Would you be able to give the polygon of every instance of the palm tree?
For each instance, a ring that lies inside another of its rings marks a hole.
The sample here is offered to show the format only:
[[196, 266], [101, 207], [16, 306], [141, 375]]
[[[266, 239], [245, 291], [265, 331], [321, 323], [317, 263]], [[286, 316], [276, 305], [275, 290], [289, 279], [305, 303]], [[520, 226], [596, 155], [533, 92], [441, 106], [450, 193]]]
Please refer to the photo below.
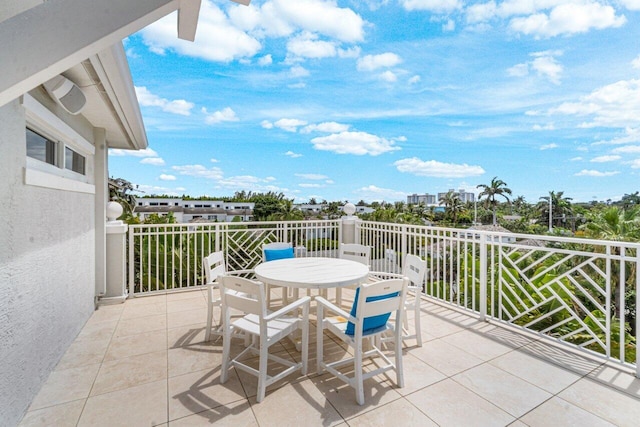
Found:
[[454, 225], [457, 223], [457, 219], [459, 214], [465, 211], [465, 205], [461, 200], [459, 194], [453, 191], [450, 191], [440, 198], [439, 204], [444, 205], [446, 210], [446, 214], [450, 216], [451, 220]]
[[548, 221], [550, 231], [553, 226], [554, 222], [553, 218], [549, 219], [550, 216], [558, 218], [558, 223], [561, 218], [565, 218], [568, 214], [570, 217], [573, 213], [573, 210], [571, 202], [572, 198], [567, 197], [563, 197], [564, 191], [555, 192], [550, 190], [549, 196], [540, 197], [540, 201], [536, 207], [540, 215], [542, 222]]
[[512, 193], [511, 189], [508, 188], [506, 183], [496, 177], [494, 177], [489, 185], [481, 184], [476, 186], [478, 188], [482, 188], [482, 190], [479, 194], [479, 200], [485, 195], [485, 206], [492, 208], [493, 216], [493, 225], [497, 225], [496, 216], [496, 209], [497, 205], [496, 196], [500, 196], [505, 198], [509, 203], [509, 199], [505, 194], [511, 195]]

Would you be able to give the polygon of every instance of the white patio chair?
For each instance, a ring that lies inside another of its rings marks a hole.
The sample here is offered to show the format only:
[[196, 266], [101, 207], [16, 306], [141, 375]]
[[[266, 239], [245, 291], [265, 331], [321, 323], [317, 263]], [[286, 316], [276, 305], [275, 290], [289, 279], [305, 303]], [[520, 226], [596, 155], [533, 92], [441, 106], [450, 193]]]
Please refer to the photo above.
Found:
[[[202, 267], [205, 277], [205, 284], [207, 287], [208, 310], [207, 315], [207, 320], [205, 332], [205, 341], [209, 341], [212, 334], [217, 335], [222, 335], [222, 323], [223, 319], [221, 311], [218, 324], [218, 328], [214, 332], [212, 329], [214, 307], [221, 307], [221, 299], [214, 296], [214, 291], [219, 288], [218, 278], [226, 274], [230, 274], [226, 269], [226, 265], [223, 251], [216, 251], [203, 258]], [[252, 270], [237, 270], [231, 274], [245, 274], [252, 273]]]
[[[364, 380], [393, 369], [396, 374], [396, 385], [403, 388], [402, 346], [401, 327], [387, 322], [394, 311], [396, 323], [401, 322], [404, 314], [404, 304], [409, 280], [406, 278], [379, 281], [362, 285], [358, 288], [350, 314], [321, 297], [316, 297], [317, 307], [317, 370], [319, 374], [326, 370], [355, 389], [356, 399], [359, 405], [364, 405]], [[323, 348], [323, 333], [326, 328], [354, 349], [354, 357], [329, 363], [324, 361]], [[395, 362], [391, 361], [375, 344], [378, 338], [388, 330], [394, 330], [395, 348]], [[363, 360], [369, 358], [382, 359], [382, 365], [377, 359], [376, 364], [378, 368], [367, 372], [363, 371]], [[338, 367], [353, 363], [354, 373], [350, 376], [338, 370]], [[371, 349], [366, 351], [362, 350], [365, 337], [370, 340]], [[335, 312], [339, 317], [325, 317], [325, 309]]]
[[[307, 372], [308, 350], [308, 326], [310, 297], [304, 297], [272, 313], [268, 312], [266, 301], [264, 283], [234, 276], [222, 276], [220, 280], [222, 299], [222, 307], [224, 318], [223, 355], [221, 377], [221, 383], [225, 383], [228, 378], [228, 371], [232, 366], [258, 377], [258, 387], [256, 401], [261, 402], [266, 392], [266, 387], [300, 369], [304, 376]], [[269, 354], [269, 347], [298, 330], [302, 333], [302, 361], [297, 363]], [[230, 344], [232, 333], [241, 331], [254, 337], [250, 345], [232, 360], [230, 357]], [[259, 356], [259, 370], [254, 368], [240, 361], [248, 352]], [[268, 360], [274, 361], [287, 367], [275, 376], [269, 376], [267, 372]], [[230, 309], [239, 310], [249, 314], [232, 322], [230, 315]], [[292, 312], [297, 313], [302, 308], [302, 317], [285, 315]]]
[[[379, 272], [371, 272], [369, 277], [371, 281], [403, 277], [408, 277], [409, 283], [407, 297], [405, 301], [405, 312], [410, 310], [414, 311], [414, 333], [410, 333], [409, 328], [409, 321], [406, 312], [403, 321], [403, 340], [416, 339], [417, 346], [422, 347], [421, 325], [421, 321], [420, 317], [421, 313], [420, 305], [421, 301], [421, 295], [427, 271], [427, 263], [420, 256], [409, 254], [405, 254], [402, 271], [400, 275], [391, 273]], [[387, 341], [387, 337], [382, 340]]]
[[[346, 259], [361, 263], [370, 267], [371, 252], [372, 248], [369, 246], [358, 244], [350, 244], [340, 243], [338, 257], [344, 259]], [[341, 307], [342, 304], [342, 288], [336, 288], [336, 304]]]
[[[296, 256], [291, 242], [273, 242], [271, 243], [262, 244], [262, 258], [263, 262], [267, 262], [280, 259], [293, 258]], [[282, 288], [282, 295], [283, 305], [288, 304], [289, 299], [288, 288]], [[267, 283], [267, 305], [270, 306], [271, 298], [271, 287], [274, 285]], [[297, 295], [293, 296], [297, 298]]]

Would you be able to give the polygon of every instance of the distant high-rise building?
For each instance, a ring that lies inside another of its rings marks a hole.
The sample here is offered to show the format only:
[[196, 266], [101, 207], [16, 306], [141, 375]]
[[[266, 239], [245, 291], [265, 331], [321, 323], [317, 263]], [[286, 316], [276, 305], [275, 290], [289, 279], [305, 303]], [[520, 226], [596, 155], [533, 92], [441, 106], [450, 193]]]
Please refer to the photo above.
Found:
[[438, 193], [438, 202], [445, 196], [450, 192], [452, 192], [458, 195], [461, 202], [465, 203], [467, 202], [471, 202], [471, 203], [475, 202], [475, 193], [469, 192], [464, 191], [466, 190], [460, 189], [457, 191], [453, 190], [455, 189], [451, 189], [447, 192], [444, 192]]
[[407, 204], [422, 204], [426, 206], [433, 205], [437, 205], [436, 195], [426, 194], [419, 195], [415, 193], [407, 196]]

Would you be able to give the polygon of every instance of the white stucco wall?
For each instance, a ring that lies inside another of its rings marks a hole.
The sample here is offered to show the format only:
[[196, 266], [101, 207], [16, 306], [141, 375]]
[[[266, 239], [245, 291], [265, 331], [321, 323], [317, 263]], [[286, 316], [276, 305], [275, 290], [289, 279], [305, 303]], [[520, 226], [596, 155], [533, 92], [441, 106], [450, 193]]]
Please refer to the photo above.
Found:
[[[0, 108], [0, 425], [14, 425], [19, 421], [39, 389], [94, 310], [95, 254], [95, 203], [93, 194], [57, 190], [23, 184], [26, 153], [24, 109], [17, 100]], [[88, 134], [86, 127], [81, 130], [84, 135]]]

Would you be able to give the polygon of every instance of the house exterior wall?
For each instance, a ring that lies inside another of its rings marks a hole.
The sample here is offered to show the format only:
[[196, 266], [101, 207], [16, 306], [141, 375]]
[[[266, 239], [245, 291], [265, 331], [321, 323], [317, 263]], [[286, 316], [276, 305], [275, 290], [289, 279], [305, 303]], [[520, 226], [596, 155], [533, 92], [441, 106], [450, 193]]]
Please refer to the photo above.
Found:
[[[0, 424], [13, 425], [18, 423], [31, 401], [95, 308], [95, 194], [61, 190], [25, 184], [26, 147], [25, 125], [25, 110], [18, 99], [0, 107], [0, 226], [0, 361]], [[66, 117], [65, 121], [85, 137], [93, 134], [82, 118]]]

